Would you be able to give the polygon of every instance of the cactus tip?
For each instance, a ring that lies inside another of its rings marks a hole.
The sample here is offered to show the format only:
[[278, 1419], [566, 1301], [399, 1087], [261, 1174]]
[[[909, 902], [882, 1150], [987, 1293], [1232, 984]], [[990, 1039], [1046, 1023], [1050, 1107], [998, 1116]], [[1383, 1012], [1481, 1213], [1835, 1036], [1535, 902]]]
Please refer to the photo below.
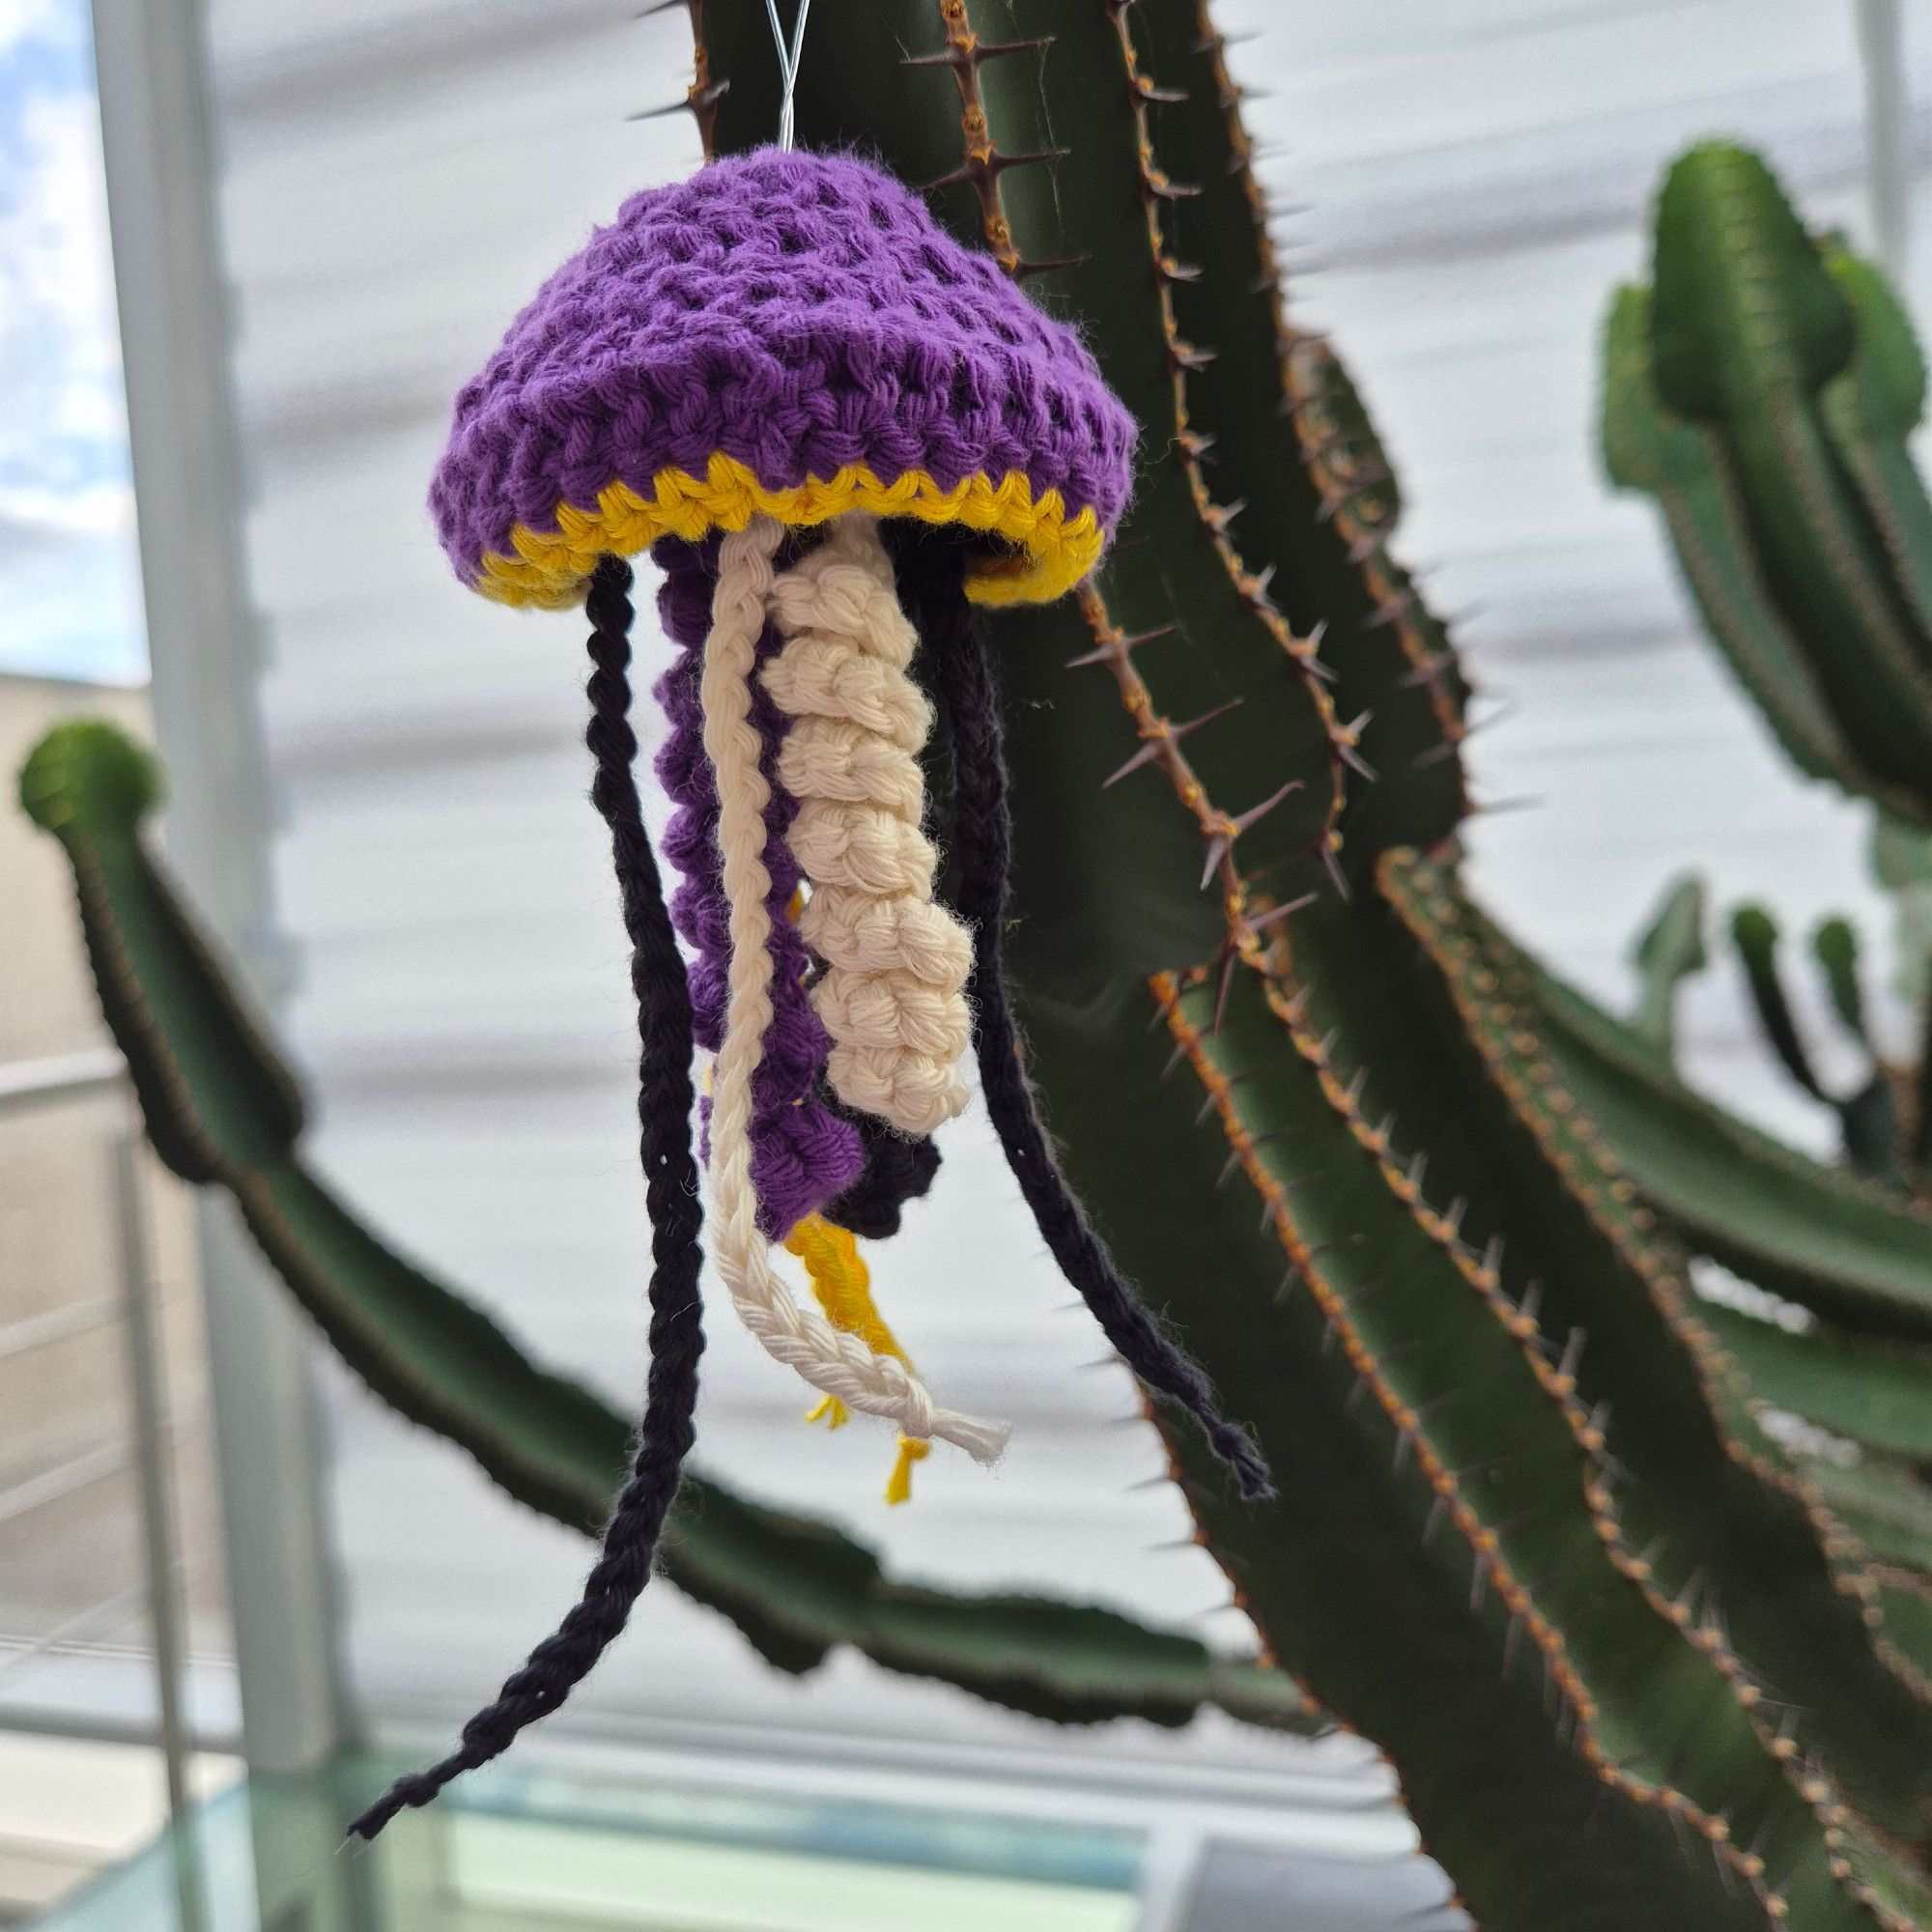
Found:
[[43, 829], [59, 834], [71, 826], [90, 831], [130, 829], [156, 806], [164, 791], [159, 769], [152, 755], [113, 724], [97, 719], [78, 719], [56, 725], [42, 738], [21, 768], [17, 791], [27, 817]]

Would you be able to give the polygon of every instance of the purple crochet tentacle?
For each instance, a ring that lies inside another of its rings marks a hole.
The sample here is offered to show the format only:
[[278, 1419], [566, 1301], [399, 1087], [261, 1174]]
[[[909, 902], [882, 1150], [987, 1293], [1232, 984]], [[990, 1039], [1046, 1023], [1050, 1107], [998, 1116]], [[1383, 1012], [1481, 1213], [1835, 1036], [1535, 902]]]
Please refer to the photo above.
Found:
[[[787, 912], [801, 876], [785, 836], [798, 806], [777, 781], [777, 756], [786, 722], [755, 681], [751, 716], [763, 743], [762, 768], [771, 787], [763, 858], [773, 884], [766, 904], [772, 920], [773, 1014], [753, 1089], [753, 1173], [762, 1232], [775, 1240], [854, 1183], [866, 1164], [859, 1130], [826, 1106], [817, 1089], [832, 1045], [806, 991], [810, 955]], [[695, 1037], [714, 1053], [722, 1045], [727, 994], [730, 933], [717, 840], [718, 804], [714, 775], [703, 751], [700, 681], [715, 574], [716, 542], [698, 547], [668, 539], [652, 553], [667, 576], [659, 600], [661, 620], [681, 652], [656, 688], [671, 728], [657, 757], [657, 773], [676, 807], [664, 838], [664, 856], [681, 878], [669, 904], [676, 929], [697, 954], [689, 976]], [[769, 626], [757, 649], [762, 664], [782, 641]]]

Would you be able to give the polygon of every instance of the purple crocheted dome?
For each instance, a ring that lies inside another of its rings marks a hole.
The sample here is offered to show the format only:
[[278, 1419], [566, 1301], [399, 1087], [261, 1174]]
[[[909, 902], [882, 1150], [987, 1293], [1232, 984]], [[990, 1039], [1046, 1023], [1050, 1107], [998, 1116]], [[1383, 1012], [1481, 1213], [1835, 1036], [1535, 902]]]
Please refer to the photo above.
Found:
[[429, 499], [444, 548], [463, 580], [504, 602], [559, 606], [579, 600], [598, 554], [632, 554], [665, 534], [696, 541], [712, 528], [741, 528], [757, 510], [804, 526], [854, 508], [968, 526], [996, 539], [972, 573], [971, 593], [985, 602], [1055, 597], [1093, 567], [1130, 491], [1134, 426], [1073, 330], [1037, 311], [989, 259], [953, 242], [904, 185], [852, 156], [763, 150], [710, 164], [685, 183], [639, 193], [544, 285], [479, 375], [463, 389]]

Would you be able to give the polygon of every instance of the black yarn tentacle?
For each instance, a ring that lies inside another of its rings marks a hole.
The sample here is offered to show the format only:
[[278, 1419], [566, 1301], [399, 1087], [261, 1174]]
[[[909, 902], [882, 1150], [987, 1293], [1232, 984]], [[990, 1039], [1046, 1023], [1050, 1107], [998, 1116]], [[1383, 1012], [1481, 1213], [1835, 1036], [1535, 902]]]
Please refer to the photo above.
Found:
[[940, 1151], [929, 1136], [907, 1137], [880, 1119], [828, 1098], [830, 1108], [855, 1123], [865, 1151], [865, 1164], [857, 1179], [820, 1210], [825, 1219], [858, 1236], [878, 1241], [898, 1233], [905, 1205], [928, 1193], [941, 1164]]
[[699, 1290], [701, 1210], [689, 1124], [693, 1109], [691, 1014], [684, 965], [675, 941], [643, 820], [634, 767], [639, 746], [629, 720], [630, 566], [608, 556], [598, 564], [588, 595], [591, 718], [584, 736], [596, 761], [590, 798], [609, 827], [632, 964], [640, 1039], [639, 1115], [653, 1254], [646, 1400], [632, 1469], [608, 1520], [600, 1553], [578, 1603], [503, 1686], [495, 1702], [468, 1721], [457, 1750], [427, 1770], [400, 1778], [348, 1828], [351, 1833], [371, 1840], [403, 1807], [426, 1804], [453, 1778], [500, 1755], [524, 1727], [557, 1709], [622, 1630], [651, 1573], [654, 1551], [692, 1443], [702, 1333]]
[[1055, 1261], [1094, 1316], [1110, 1344], [1148, 1389], [1176, 1401], [1193, 1416], [1246, 1499], [1274, 1493], [1266, 1463], [1249, 1433], [1216, 1413], [1210, 1386], [1201, 1369], [1164, 1333], [1116, 1266], [1058, 1166], [1024, 1068], [1002, 964], [1001, 944], [1006, 925], [1010, 838], [997, 693], [987, 652], [963, 592], [961, 549], [927, 538], [903, 554], [902, 584], [946, 717], [953, 801], [953, 907], [974, 928], [974, 965], [968, 992], [975, 1008], [978, 1059], [984, 1102], [1019, 1186]]

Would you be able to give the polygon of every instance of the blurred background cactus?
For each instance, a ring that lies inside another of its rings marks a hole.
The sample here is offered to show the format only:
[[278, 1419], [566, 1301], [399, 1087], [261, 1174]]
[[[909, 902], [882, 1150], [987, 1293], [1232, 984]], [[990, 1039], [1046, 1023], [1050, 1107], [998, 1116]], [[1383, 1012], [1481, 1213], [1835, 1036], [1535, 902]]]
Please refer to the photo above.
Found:
[[1731, 666], [1799, 766], [1922, 828], [1932, 812], [1932, 510], [1909, 458], [1906, 439], [1923, 415], [1926, 373], [1911, 326], [1881, 273], [1833, 236], [1811, 237], [1765, 164], [1742, 147], [1711, 142], [1684, 155], [1669, 171], [1657, 203], [1654, 284], [1619, 291], [1606, 328], [1604, 447], [1613, 481], [1653, 495], [1663, 511], [1685, 578]]
[[[881, 0], [826, 14], [796, 100], [800, 142], [872, 150], [1053, 311], [1075, 318], [1143, 427], [1144, 471], [1117, 550], [1075, 601], [991, 619], [1013, 780], [1016, 917], [1008, 944], [1034, 1075], [1073, 1180], [1129, 1275], [1264, 1445], [1280, 1493], [1244, 1505], [1184, 1425], [1154, 1413], [1196, 1523], [1259, 1634], [1260, 1657], [1226, 1657], [1108, 1613], [1034, 1599], [965, 1599], [891, 1581], [859, 1545], [690, 1477], [664, 1560], [669, 1581], [727, 1615], [779, 1668], [810, 1669], [837, 1644], [1047, 1718], [1182, 1720], [1208, 1702], [1268, 1726], [1349, 1725], [1381, 1747], [1458, 1900], [1489, 1929], [1932, 1926], [1932, 1214], [1899, 1186], [1811, 1163], [1702, 1099], [1669, 1066], [1673, 992], [1703, 961], [1701, 895], [1680, 890], [1642, 946], [1643, 1005], [1628, 1025], [1546, 975], [1471, 903], [1458, 876], [1465, 688], [1448, 634], [1392, 551], [1403, 504], [1388, 459], [1333, 348], [1290, 319], [1221, 43], [1196, 0]], [[1664, 189], [1656, 294], [1626, 293], [1612, 321], [1605, 439], [1619, 479], [1658, 495], [1712, 628], [1798, 762], [1914, 825], [1932, 823], [1928, 521], [1902, 449], [1918, 399], [1898, 319], [1873, 276], [1806, 238], [1760, 166], [1735, 150], [1700, 149]], [[163, 1159], [233, 1197], [270, 1260], [348, 1363], [399, 1410], [462, 1446], [513, 1495], [591, 1533], [624, 1459], [617, 1419], [360, 1225], [302, 1164], [295, 1090], [141, 839], [152, 777], [98, 726], [49, 739], [22, 775], [23, 803], [72, 861], [90, 960]], [[690, 99], [713, 153], [755, 146], [777, 124], [779, 71], [760, 0], [692, 0], [697, 60]], [[1890, 1122], [1863, 1103], [1857, 1145], [1922, 1151], [1912, 1082], [1874, 1058]], [[1855, 952], [1836, 929], [1822, 952], [1847, 1026], [1864, 1026]]]
[[[1662, 511], [1684, 581], [1737, 679], [1796, 766], [1870, 807], [1872, 873], [1895, 904], [1890, 1000], [1914, 1013], [1901, 1040], [1886, 1044], [1860, 936], [1843, 916], [1819, 922], [1808, 941], [1821, 1005], [1842, 1035], [1831, 1057], [1855, 1062], [1849, 1074], [1827, 1073], [1787, 985], [1776, 911], [1747, 903], [1726, 915], [1727, 935], [1767, 1045], [1793, 1083], [1835, 1116], [1843, 1159], [1855, 1172], [1922, 1199], [1927, 1187], [1927, 890], [1932, 855], [1924, 826], [1932, 768], [1932, 509], [1907, 445], [1924, 414], [1927, 370], [1911, 322], [1883, 272], [1833, 234], [1810, 235], [1764, 161], [1735, 145], [1710, 142], [1684, 155], [1669, 171], [1657, 208], [1655, 284], [1617, 292], [1605, 332], [1602, 452], [1614, 483], [1652, 496]], [[1693, 880], [1674, 886], [1636, 950], [1645, 987], [1636, 1027], [1667, 1056], [1676, 986], [1704, 966], [1702, 893]]]

